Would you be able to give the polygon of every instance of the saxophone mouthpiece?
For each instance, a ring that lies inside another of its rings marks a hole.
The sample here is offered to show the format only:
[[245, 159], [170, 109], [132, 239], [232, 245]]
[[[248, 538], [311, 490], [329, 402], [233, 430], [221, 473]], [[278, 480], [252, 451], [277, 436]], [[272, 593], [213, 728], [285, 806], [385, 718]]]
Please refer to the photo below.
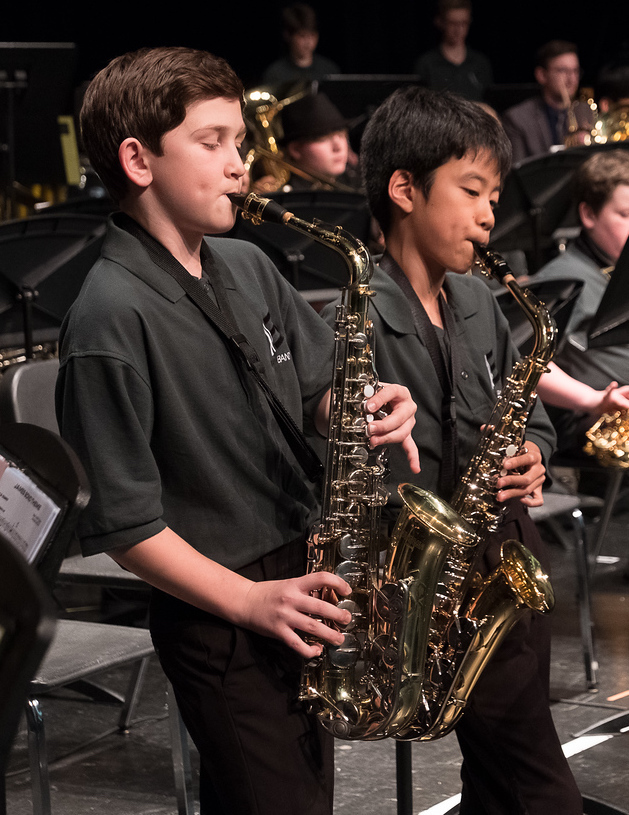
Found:
[[504, 284], [510, 279], [513, 279], [513, 273], [509, 266], [502, 256], [498, 253], [486, 246], [473, 242], [474, 249], [476, 257], [476, 264], [482, 273], [495, 278]]
[[231, 201], [234, 204], [240, 209], [244, 209], [245, 204], [247, 197], [246, 195], [238, 193], [230, 193], [226, 195]]
[[246, 195], [238, 193], [228, 193], [227, 196], [236, 206], [242, 210], [243, 218], [250, 219], [254, 224], [258, 225], [264, 221], [267, 221], [283, 225], [292, 215], [272, 199], [262, 197], [253, 192]]

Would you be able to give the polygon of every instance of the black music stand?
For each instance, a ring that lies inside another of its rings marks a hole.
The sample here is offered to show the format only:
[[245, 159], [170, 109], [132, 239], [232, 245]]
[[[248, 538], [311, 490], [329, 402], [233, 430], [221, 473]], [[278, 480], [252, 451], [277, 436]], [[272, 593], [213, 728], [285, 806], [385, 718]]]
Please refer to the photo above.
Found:
[[336, 74], [327, 76], [318, 83], [319, 90], [325, 93], [351, 123], [349, 138], [353, 148], [358, 152], [363, 131], [370, 117], [384, 100], [399, 87], [414, 84], [420, 84], [418, 76], [411, 74]]
[[[583, 282], [579, 280], [566, 278], [561, 280], [538, 281], [532, 280], [526, 284], [526, 288], [540, 301], [544, 304], [556, 323], [558, 332], [557, 343], [558, 345], [564, 333], [577, 299], [583, 287]], [[496, 290], [495, 295], [498, 303], [509, 324], [513, 341], [521, 354], [526, 355], [532, 350], [534, 342], [534, 329], [521, 308], [509, 291], [503, 290]]]
[[615, 143], [608, 145], [571, 148], [526, 159], [513, 167], [507, 177], [496, 214], [496, 221], [492, 234], [492, 245], [500, 252], [518, 249], [526, 252], [530, 259], [530, 274], [536, 271], [544, 264], [546, 252], [553, 248], [553, 236], [557, 229], [569, 227], [578, 228], [579, 222], [572, 187], [574, 172], [583, 162], [596, 151], [629, 148], [629, 143]]
[[[301, 291], [331, 288], [339, 289], [348, 283], [348, 271], [346, 265], [337, 253], [306, 235], [281, 225], [265, 222], [257, 226], [239, 216], [234, 227], [227, 235], [253, 242], [265, 252], [294, 287]], [[310, 221], [317, 219], [328, 225], [341, 227], [366, 244], [370, 239], [371, 218], [366, 199], [361, 193], [348, 193], [335, 191], [313, 190], [271, 194], [267, 196], [298, 217]]]
[[2, 320], [0, 331], [0, 348], [24, 347], [27, 360], [33, 358], [33, 344], [56, 341], [63, 318], [77, 295], [87, 273], [99, 255], [106, 228], [106, 218], [98, 216], [76, 215], [44, 215], [21, 219], [0, 224], [0, 313]]
[[58, 115], [72, 113], [72, 98], [76, 53], [75, 45], [71, 43], [0, 43], [0, 119], [4, 124], [4, 131], [0, 136], [3, 146], [4, 159], [1, 174], [1, 178], [7, 204], [6, 218], [16, 217], [17, 196], [32, 184], [66, 184], [66, 179], [58, 119]]
[[629, 343], [629, 239], [625, 245], [617, 262], [596, 313], [588, 330], [588, 348], [598, 348]]

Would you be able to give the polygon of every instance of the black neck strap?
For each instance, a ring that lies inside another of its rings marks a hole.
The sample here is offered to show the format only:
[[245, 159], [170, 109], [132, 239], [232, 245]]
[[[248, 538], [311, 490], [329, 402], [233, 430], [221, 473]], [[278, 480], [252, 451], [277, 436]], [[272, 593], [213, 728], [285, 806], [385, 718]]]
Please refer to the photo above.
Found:
[[439, 490], [441, 496], [450, 497], [454, 490], [458, 473], [458, 442], [456, 420], [456, 405], [453, 372], [459, 370], [454, 316], [442, 293], [439, 293], [439, 306], [444, 328], [444, 343], [440, 342], [435, 327], [430, 320], [422, 303], [405, 274], [396, 262], [389, 254], [385, 253], [378, 265], [397, 283], [404, 293], [410, 306], [416, 331], [426, 346], [442, 390], [441, 418], [442, 436], [442, 457], [440, 469]]
[[208, 272], [217, 303], [213, 301], [200, 279], [193, 276], [155, 239], [131, 218], [124, 218], [123, 228], [139, 240], [146, 249], [153, 262], [173, 277], [219, 332], [232, 354], [243, 363], [264, 394], [290, 448], [310, 480], [314, 482], [322, 476], [323, 466], [319, 458], [290, 414], [265, 380], [263, 366], [255, 350], [239, 329], [228, 302], [227, 295], [216, 263], [206, 245], [202, 244], [202, 260], [204, 271]]

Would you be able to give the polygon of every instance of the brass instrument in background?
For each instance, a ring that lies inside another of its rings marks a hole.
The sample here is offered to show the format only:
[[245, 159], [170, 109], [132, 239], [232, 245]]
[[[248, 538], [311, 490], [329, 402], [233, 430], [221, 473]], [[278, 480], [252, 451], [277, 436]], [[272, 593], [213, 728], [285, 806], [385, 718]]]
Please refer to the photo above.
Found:
[[[566, 97], [565, 101], [568, 121], [568, 133], [564, 143], [567, 148], [581, 145], [594, 146], [621, 142], [629, 139], [629, 106], [625, 104], [615, 105], [603, 114], [594, 98], [592, 89], [583, 87], [577, 99], [571, 101]], [[592, 121], [589, 129], [579, 124], [576, 113], [578, 108], [584, 109], [585, 107], [589, 108]]]
[[316, 188], [349, 192], [356, 192], [353, 188], [325, 175], [303, 170], [287, 160], [280, 146], [283, 133], [279, 115], [285, 107], [312, 93], [312, 89], [308, 88], [279, 101], [271, 92], [255, 89], [246, 93], [244, 115], [249, 137], [253, 143], [244, 160], [244, 166], [250, 176], [252, 188], [263, 177], [265, 194], [280, 191], [288, 184], [291, 175], [296, 175], [312, 183]]
[[611, 414], [603, 414], [586, 433], [588, 441], [583, 449], [586, 453], [595, 457], [605, 467], [629, 468], [629, 411], [621, 410]]
[[[504, 458], [520, 449], [536, 386], [554, 347], [555, 329], [549, 313], [518, 287], [500, 257], [479, 248], [484, 264], [502, 277], [535, 325], [537, 340], [533, 354], [517, 363], [483, 433], [477, 454], [466, 472], [454, 506], [415, 486], [405, 483], [397, 488], [404, 504], [388, 544], [381, 541], [381, 509], [386, 501], [386, 453], [370, 450], [366, 428], [370, 418], [364, 403], [379, 387], [373, 356], [372, 324], [368, 316], [372, 262], [365, 245], [340, 228], [306, 221], [281, 208], [278, 203], [253, 194], [229, 196], [255, 224], [268, 219], [300, 231], [339, 253], [348, 265], [350, 280], [337, 307], [332, 392], [320, 521], [310, 544], [310, 571], [329, 571], [344, 577], [353, 591], [338, 603], [352, 613], [341, 646], [326, 646], [320, 656], [303, 664], [300, 696], [328, 732], [341, 739], [433, 739], [448, 733], [459, 719], [482, 669], [515, 622], [530, 608], [543, 613], [553, 607], [553, 591], [537, 560], [516, 540], [503, 543], [501, 566], [483, 581], [475, 569], [484, 546], [484, 536], [495, 527], [500, 514], [495, 503], [496, 483]], [[384, 569], [379, 566], [383, 548], [387, 552]]]

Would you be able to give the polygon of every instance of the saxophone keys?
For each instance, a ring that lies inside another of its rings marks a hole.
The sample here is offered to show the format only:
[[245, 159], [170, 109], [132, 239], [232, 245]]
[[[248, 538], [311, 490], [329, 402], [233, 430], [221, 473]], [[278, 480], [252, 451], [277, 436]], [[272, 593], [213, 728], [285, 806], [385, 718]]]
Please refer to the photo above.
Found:
[[357, 603], [350, 599], [338, 601], [337, 608], [349, 611], [352, 616], [350, 622], [344, 625], [338, 624], [337, 622], [338, 627], [346, 631], [350, 631], [357, 625], [359, 618], [363, 617], [361, 610]]
[[348, 668], [354, 665], [357, 661], [360, 655], [360, 645], [358, 640], [353, 634], [345, 633], [343, 643], [338, 646], [328, 645], [327, 650], [327, 656], [330, 663], [336, 667], [341, 668]]
[[367, 563], [355, 562], [347, 560], [337, 566], [335, 573], [346, 581], [352, 589], [357, 588], [365, 579], [369, 571]]

